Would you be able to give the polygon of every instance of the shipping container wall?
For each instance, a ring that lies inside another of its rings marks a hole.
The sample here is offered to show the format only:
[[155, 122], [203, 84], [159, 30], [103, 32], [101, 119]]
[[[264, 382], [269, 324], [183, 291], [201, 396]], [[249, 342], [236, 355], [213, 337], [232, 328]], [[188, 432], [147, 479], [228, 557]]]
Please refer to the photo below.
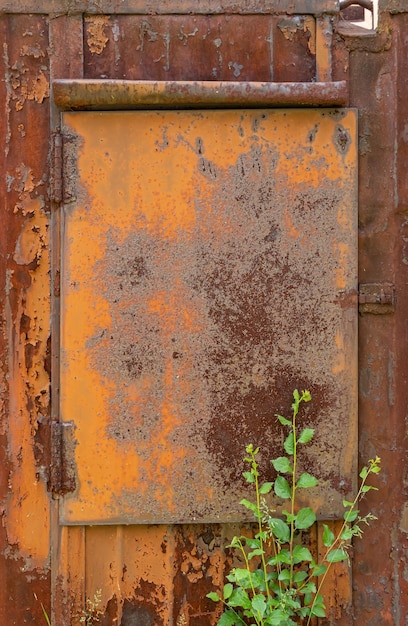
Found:
[[[55, 626], [97, 623], [106, 626], [215, 626], [221, 610], [205, 594], [221, 588], [234, 556], [226, 547], [233, 534], [250, 531], [249, 519], [233, 510], [242, 486], [242, 447], [249, 432], [262, 440], [270, 414], [289, 412], [293, 387], [311, 387], [313, 400], [306, 414], [320, 436], [313, 464], [329, 487], [314, 498], [321, 517], [305, 539], [316, 554], [322, 553], [322, 523], [339, 526], [341, 500], [355, 489], [358, 467], [379, 454], [383, 469], [376, 481], [380, 491], [368, 493], [360, 509], [379, 518], [352, 547], [351, 566], [336, 564], [326, 582], [327, 616], [318, 625], [406, 626], [408, 613], [407, 324], [408, 297], [407, 56], [408, 9], [404, 0], [380, 0], [377, 31], [363, 30], [348, 22], [336, 0], [257, 1], [168, 0], [91, 2], [0, 0], [1, 60], [0, 367], [1, 463], [0, 624], [46, 624], [45, 610]], [[136, 105], [141, 95], [126, 81], [152, 81], [146, 105]], [[154, 445], [154, 454], [141, 450], [136, 466], [129, 440]], [[281, 433], [274, 427], [268, 444], [272, 455]], [[193, 467], [190, 490], [183, 485], [188, 460]], [[142, 429], [135, 428], [135, 401], [141, 408]], [[147, 489], [139, 470], [146, 461], [150, 474]], [[163, 215], [158, 209], [167, 203], [173, 209]], [[145, 319], [136, 332], [133, 320]]]

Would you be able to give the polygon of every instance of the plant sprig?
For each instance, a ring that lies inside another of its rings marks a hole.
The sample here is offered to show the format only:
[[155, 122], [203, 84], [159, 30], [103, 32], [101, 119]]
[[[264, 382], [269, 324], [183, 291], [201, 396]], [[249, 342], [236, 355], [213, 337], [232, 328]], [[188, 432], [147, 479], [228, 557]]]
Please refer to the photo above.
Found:
[[[309, 489], [318, 485], [318, 479], [308, 472], [298, 473], [298, 447], [307, 444], [313, 439], [314, 429], [306, 427], [299, 431], [297, 421], [301, 404], [311, 402], [311, 394], [307, 390], [299, 392], [296, 388], [293, 393], [292, 416], [288, 419], [280, 415], [276, 416], [282, 426], [289, 429], [283, 445], [285, 454], [270, 461], [277, 475], [274, 481], [259, 483], [259, 466], [256, 458], [260, 450], [252, 444], [247, 445], [244, 462], [249, 464], [249, 469], [243, 472], [246, 481], [255, 488], [255, 501], [241, 499], [241, 504], [253, 513], [257, 523], [257, 531], [253, 537], [234, 537], [228, 547], [239, 551], [243, 558], [245, 567], [232, 569], [223, 588], [222, 597], [215, 591], [206, 595], [213, 601], [223, 603], [224, 610], [216, 626], [288, 626], [300, 624], [309, 625], [313, 617], [326, 617], [326, 609], [321, 591], [328, 572], [333, 563], [349, 560], [349, 549], [353, 538], [363, 536], [363, 525], [377, 519], [370, 513], [361, 518], [357, 506], [364, 494], [377, 488], [366, 483], [370, 475], [380, 473], [380, 458], [371, 459], [360, 473], [361, 482], [356, 496], [352, 501], [344, 500], [344, 520], [337, 535], [324, 523], [323, 541], [326, 551], [320, 562], [314, 559], [309, 549], [302, 544], [302, 534], [310, 529], [316, 521], [316, 515], [311, 507], [298, 508], [296, 495], [299, 489]], [[279, 498], [289, 503], [288, 510], [284, 509], [282, 517], [278, 517], [268, 506], [264, 496], [272, 492]]]

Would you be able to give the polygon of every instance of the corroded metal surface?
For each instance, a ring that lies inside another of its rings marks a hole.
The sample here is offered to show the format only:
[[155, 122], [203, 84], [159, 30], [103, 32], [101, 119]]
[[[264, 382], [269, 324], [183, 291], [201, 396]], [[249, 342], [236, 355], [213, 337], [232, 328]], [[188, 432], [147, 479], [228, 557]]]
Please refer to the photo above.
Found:
[[[365, 623], [374, 626], [405, 626], [408, 609], [408, 521], [407, 508], [408, 484], [407, 480], [408, 440], [406, 403], [408, 384], [406, 329], [408, 300], [407, 212], [408, 198], [405, 173], [407, 148], [406, 123], [408, 112], [407, 56], [403, 42], [408, 26], [408, 14], [397, 18], [380, 15], [380, 32], [376, 43], [377, 54], [358, 49], [352, 53], [350, 78], [351, 98], [360, 111], [360, 169], [359, 270], [360, 280], [369, 283], [395, 283], [396, 297], [395, 313], [388, 315], [361, 315], [360, 323], [359, 360], [360, 384], [359, 395], [360, 463], [376, 453], [382, 457], [383, 470], [381, 474], [380, 497], [369, 497], [362, 504], [362, 511], [371, 510], [379, 519], [378, 523], [365, 534], [363, 543], [356, 544], [353, 571], [354, 596], [353, 603], [356, 623]], [[360, 43], [353, 38], [346, 42], [351, 49]], [[390, 114], [389, 102], [396, 102], [395, 116]]]
[[353, 489], [356, 451], [356, 190], [356, 112], [329, 110], [323, 111], [287, 110], [109, 113], [64, 113], [65, 196], [72, 198], [64, 206], [61, 281], [61, 419], [75, 422], [77, 491], [64, 497], [60, 516], [64, 523], [230, 521], [244, 518], [239, 504], [242, 488], [240, 460], [248, 442], [263, 443], [263, 468], [281, 446], [281, 433], [273, 416], [293, 384], [312, 389], [315, 404], [305, 420], [317, 426], [318, 435], [308, 460], [323, 473], [322, 487], [312, 498], [324, 518], [340, 515], [342, 498]]
[[[229, 537], [240, 529], [229, 525], [69, 527], [59, 526], [45, 489], [50, 459], [49, 414], [45, 389], [50, 369], [48, 259], [48, 223], [42, 212], [49, 207], [48, 186], [49, 65], [53, 78], [121, 78], [160, 79], [165, 71], [166, 23], [172, 38], [170, 53], [171, 80], [206, 80], [216, 66], [218, 80], [229, 79], [240, 69], [239, 81], [311, 81], [316, 75], [312, 19], [305, 23], [306, 11], [322, 8], [321, 2], [258, 2], [259, 15], [245, 15], [229, 29], [221, 13], [212, 21], [202, 12], [205, 3], [192, 0], [167, 3], [156, 1], [157, 10], [178, 12], [158, 23], [159, 16], [148, 15], [150, 2], [87, 2], [0, 0], [1, 19], [2, 64], [0, 132], [2, 146], [0, 168], [3, 180], [0, 236], [1, 372], [1, 446], [3, 462], [0, 477], [1, 516], [0, 553], [0, 622], [8, 625], [43, 624], [42, 610], [34, 592], [49, 610], [52, 589], [56, 626], [78, 626], [85, 599], [102, 588], [103, 626], [176, 625], [183, 617], [189, 626], [207, 626], [216, 624], [216, 608], [204, 599], [205, 593], [220, 584], [229, 561], [224, 549]], [[380, 519], [354, 548], [352, 606], [348, 570], [337, 569], [325, 590], [330, 617], [319, 622], [325, 625], [405, 626], [408, 605], [407, 558], [408, 550], [406, 402], [408, 381], [406, 348], [407, 274], [407, 179], [406, 175], [407, 59], [404, 43], [408, 28], [406, 0], [382, 0], [378, 32], [355, 35], [345, 22], [334, 36], [334, 47], [325, 51], [325, 28], [321, 30], [322, 69], [327, 72], [330, 52], [334, 80], [351, 80], [351, 103], [359, 109], [359, 223], [360, 283], [396, 285], [395, 311], [390, 315], [363, 314], [360, 319], [359, 422], [361, 463], [379, 452], [384, 467], [380, 494], [367, 494], [361, 512], [373, 510]], [[202, 49], [190, 34], [207, 22], [211, 33]], [[136, 24], [143, 17], [153, 28], [145, 34], [143, 52]], [[300, 10], [303, 15], [267, 15], [278, 4], [286, 12]], [[221, 0], [211, 5], [218, 12], [233, 4]], [[184, 36], [175, 24], [184, 10]], [[51, 117], [54, 130], [60, 123], [54, 106]], [[221, 49], [224, 56], [214, 65], [214, 51]], [[289, 392], [279, 409], [286, 410], [291, 398]], [[100, 14], [103, 6], [100, 25], [89, 18]], [[139, 6], [140, 16], [125, 15]], [[51, 392], [58, 399], [56, 377]], [[35, 249], [36, 261], [25, 263]], [[219, 37], [222, 45], [218, 49], [212, 41]], [[247, 44], [252, 49], [249, 57], [244, 56]], [[113, 8], [125, 14], [108, 15]], [[245, 3], [234, 3], [238, 12]], [[52, 572], [49, 556], [52, 544]], [[49, 20], [46, 12], [56, 11]]]
[[85, 110], [166, 109], [227, 108], [243, 107], [248, 108], [300, 106], [345, 106], [348, 101], [348, 90], [346, 81], [322, 83], [259, 83], [206, 81], [198, 82], [175, 81], [173, 82], [88, 80], [54, 80], [53, 87], [54, 102], [63, 110]]
[[49, 607], [50, 591], [49, 548], [50, 516], [46, 487], [50, 458], [47, 434], [49, 418], [49, 380], [50, 368], [49, 315], [50, 311], [47, 194], [47, 163], [49, 124], [47, 113], [49, 105], [49, 75], [47, 22], [43, 16], [7, 16], [0, 19], [2, 50], [0, 92], [0, 171], [1, 175], [0, 194], [0, 427], [1, 460], [0, 489], [1, 530], [0, 537], [0, 624], [40, 623], [42, 618], [41, 605], [35, 601], [34, 592]]
[[153, 80], [230, 81], [251, 81], [255, 75], [258, 81], [303, 81], [308, 82], [316, 80], [316, 19], [310, 15], [249, 15], [244, 18], [239, 15], [193, 15], [167, 16], [87, 15], [84, 24], [84, 76], [88, 78], [147, 79]]
[[103, 13], [110, 14], [146, 14], [150, 15], [155, 13], [168, 15], [173, 13], [180, 14], [185, 13], [189, 14], [236, 13], [246, 14], [257, 13], [263, 14], [274, 13], [288, 13], [293, 14], [302, 13], [319, 14], [323, 12], [334, 13], [338, 12], [338, 0], [244, 0], [182, 0], [104, 0], [103, 6], [99, 0], [36, 0], [35, 5], [29, 0], [0, 0], [0, 12], [13, 13], [31, 13], [54, 14], [58, 15], [82, 13], [97, 14]]

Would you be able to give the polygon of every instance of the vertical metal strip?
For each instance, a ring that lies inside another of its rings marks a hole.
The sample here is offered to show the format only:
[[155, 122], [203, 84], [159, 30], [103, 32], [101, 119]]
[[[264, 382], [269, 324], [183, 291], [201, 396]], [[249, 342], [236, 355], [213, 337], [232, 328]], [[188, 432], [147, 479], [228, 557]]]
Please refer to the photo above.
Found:
[[316, 80], [319, 82], [330, 82], [332, 79], [332, 50], [333, 32], [331, 16], [327, 15], [323, 15], [316, 18]]

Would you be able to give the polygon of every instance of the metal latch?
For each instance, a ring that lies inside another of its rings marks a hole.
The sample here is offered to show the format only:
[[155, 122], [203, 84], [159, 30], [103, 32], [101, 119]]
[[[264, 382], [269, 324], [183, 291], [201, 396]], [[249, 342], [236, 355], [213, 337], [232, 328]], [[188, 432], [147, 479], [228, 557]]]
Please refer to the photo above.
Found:
[[358, 299], [359, 305], [359, 312], [362, 314], [384, 314], [393, 313], [395, 310], [396, 299], [395, 290], [395, 286], [391, 283], [364, 283], [359, 285], [359, 295]]

